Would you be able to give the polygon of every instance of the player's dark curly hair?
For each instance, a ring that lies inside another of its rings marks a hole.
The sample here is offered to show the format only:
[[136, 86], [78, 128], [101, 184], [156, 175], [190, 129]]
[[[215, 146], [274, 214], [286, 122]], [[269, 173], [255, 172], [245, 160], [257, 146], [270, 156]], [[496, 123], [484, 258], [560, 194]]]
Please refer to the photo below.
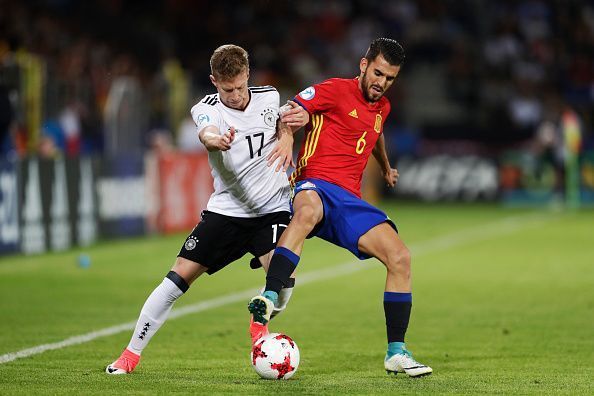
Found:
[[214, 51], [210, 59], [211, 73], [218, 80], [228, 80], [235, 77], [244, 71], [249, 71], [248, 53], [241, 47], [231, 44], [227, 44], [219, 47]]
[[398, 66], [402, 64], [405, 59], [405, 55], [403, 47], [395, 40], [387, 38], [378, 38], [373, 40], [365, 56], [366, 59], [370, 62], [372, 61], [381, 53], [385, 59], [390, 65], [394, 65]]

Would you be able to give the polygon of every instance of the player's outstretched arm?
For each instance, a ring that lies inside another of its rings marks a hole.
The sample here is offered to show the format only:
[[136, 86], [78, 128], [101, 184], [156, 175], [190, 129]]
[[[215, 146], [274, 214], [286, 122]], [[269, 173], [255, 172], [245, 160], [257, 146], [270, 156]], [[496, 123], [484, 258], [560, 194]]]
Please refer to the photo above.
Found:
[[230, 149], [233, 141], [235, 137], [235, 128], [231, 127], [226, 133], [222, 135], [219, 133], [219, 129], [214, 126], [208, 126], [199, 131], [199, 137], [200, 141], [204, 144], [208, 151], [226, 151]]
[[394, 187], [398, 179], [399, 175], [397, 169], [391, 167], [387, 154], [385, 146], [385, 142], [384, 135], [380, 135], [372, 152], [375, 158], [381, 166], [383, 175], [386, 182], [389, 187]]

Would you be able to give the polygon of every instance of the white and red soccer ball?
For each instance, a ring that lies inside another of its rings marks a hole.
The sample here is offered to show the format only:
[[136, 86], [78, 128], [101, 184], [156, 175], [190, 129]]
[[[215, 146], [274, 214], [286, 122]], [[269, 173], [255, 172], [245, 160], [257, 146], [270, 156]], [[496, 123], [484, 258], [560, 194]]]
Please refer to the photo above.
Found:
[[288, 379], [292, 377], [297, 370], [300, 359], [300, 353], [297, 345], [289, 336], [278, 333], [272, 333], [258, 339], [252, 348], [251, 357], [252, 366], [257, 373], [264, 379]]

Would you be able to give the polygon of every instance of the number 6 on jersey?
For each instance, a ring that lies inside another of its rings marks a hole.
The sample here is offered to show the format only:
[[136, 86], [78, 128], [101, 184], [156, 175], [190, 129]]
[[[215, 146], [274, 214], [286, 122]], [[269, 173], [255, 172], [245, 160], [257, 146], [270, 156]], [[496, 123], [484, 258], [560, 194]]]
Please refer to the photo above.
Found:
[[365, 139], [367, 132], [365, 131], [359, 139], [358, 139], [356, 147], [356, 153], [358, 154], [362, 154], [367, 143]]

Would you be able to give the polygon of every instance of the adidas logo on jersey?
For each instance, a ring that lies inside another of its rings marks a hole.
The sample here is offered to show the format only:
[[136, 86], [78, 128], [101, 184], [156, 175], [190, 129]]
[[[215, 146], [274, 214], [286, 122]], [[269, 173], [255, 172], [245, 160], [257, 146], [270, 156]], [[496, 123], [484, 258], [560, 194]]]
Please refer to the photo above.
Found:
[[347, 114], [350, 116], [356, 118], [358, 118], [357, 110], [355, 109], [354, 109], [349, 113]]

